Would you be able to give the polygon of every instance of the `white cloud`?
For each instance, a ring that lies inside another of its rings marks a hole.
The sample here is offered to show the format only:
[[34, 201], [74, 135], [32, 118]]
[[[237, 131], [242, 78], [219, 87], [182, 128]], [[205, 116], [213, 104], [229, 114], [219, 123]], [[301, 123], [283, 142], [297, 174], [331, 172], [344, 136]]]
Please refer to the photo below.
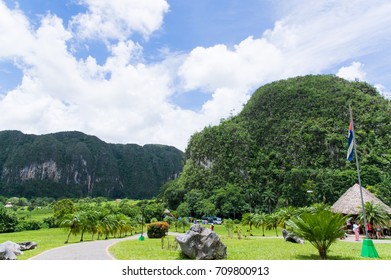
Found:
[[375, 87], [379, 92], [379, 93], [387, 99], [391, 100], [391, 92], [387, 90], [387, 89], [384, 85], [380, 84], [376, 84]]
[[[156, 143], [169, 144], [184, 149], [191, 134], [209, 124], [214, 124], [234, 113], [238, 113], [255, 88], [267, 82], [296, 75], [327, 72], [329, 68], [342, 63], [372, 52], [378, 48], [384, 48], [383, 39], [390, 36], [390, 21], [391, 3], [377, 1], [375, 5], [365, 1], [316, 1], [317, 6], [313, 7], [314, 1], [281, 1], [289, 8], [272, 29], [264, 31], [260, 36], [249, 36], [232, 47], [221, 44], [209, 47], [197, 46], [190, 53], [177, 55], [167, 52], [165, 61], [147, 64], [143, 57], [143, 45], [132, 40], [131, 34], [138, 33], [147, 38], [162, 26], [164, 14], [168, 11], [167, 1], [82, 0], [78, 2], [87, 7], [87, 12], [72, 17], [69, 30], [58, 16], [49, 14], [43, 17], [37, 29], [33, 28], [26, 16], [19, 9], [9, 9], [0, 1], [0, 59], [15, 59], [24, 75], [20, 85], [0, 98], [0, 129], [19, 129], [28, 133], [46, 133], [64, 130], [78, 130], [95, 135], [109, 142], [134, 143]], [[103, 40], [108, 48], [108, 58], [99, 65], [94, 57], [79, 59], [69, 49], [70, 42], [81, 40]], [[175, 94], [183, 94], [192, 90], [202, 90], [211, 96], [199, 111], [184, 110], [169, 102]], [[366, 78], [362, 64], [357, 62], [340, 70], [338, 74], [347, 77], [357, 76], [361, 80]]]
[[[379, 48], [383, 50], [387, 43], [383, 38], [391, 36], [391, 19], [388, 15], [391, 11], [391, 3], [384, 1], [371, 2], [358, 0], [354, 1], [303, 1], [280, 1], [281, 6], [285, 7], [286, 15], [276, 22], [273, 28], [266, 31], [258, 38], [251, 36], [231, 48], [225, 45], [217, 45], [206, 48], [198, 47], [191, 51], [179, 71], [179, 75], [182, 79], [184, 89], [189, 90], [199, 89], [210, 92], [212, 98], [204, 104], [202, 113], [209, 116], [209, 120], [214, 123], [233, 110], [240, 111], [242, 103], [246, 101], [255, 88], [267, 82], [299, 75], [323, 73], [332, 67], [343, 62], [359, 56], [372, 53]], [[342, 68], [338, 74], [347, 78], [357, 78], [362, 80], [366, 78], [363, 65], [357, 62], [346, 68]]]
[[354, 62], [349, 66], [340, 68], [336, 74], [336, 76], [352, 81], [357, 80], [364, 81], [366, 77], [366, 73], [363, 69], [364, 65], [359, 62]]
[[87, 7], [88, 11], [85, 13], [81, 13], [73, 17], [71, 24], [78, 36], [84, 39], [108, 39], [125, 40], [135, 32], [142, 34], [146, 38], [152, 33], [161, 27], [163, 20], [163, 16], [168, 10], [169, 6], [166, 0], [151, 0], [147, 1], [141, 0], [79, 0], [78, 3]]

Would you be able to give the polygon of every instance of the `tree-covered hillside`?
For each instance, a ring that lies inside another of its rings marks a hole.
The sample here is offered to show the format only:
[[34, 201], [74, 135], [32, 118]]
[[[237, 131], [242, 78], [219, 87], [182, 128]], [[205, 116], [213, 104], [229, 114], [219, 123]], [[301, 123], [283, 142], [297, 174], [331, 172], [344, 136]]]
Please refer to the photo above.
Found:
[[270, 212], [277, 207], [294, 206], [304, 206], [314, 202], [334, 203], [343, 192], [357, 181], [356, 164], [346, 160], [348, 127], [349, 123], [349, 104], [353, 109], [362, 183], [386, 203], [391, 204], [391, 102], [383, 98], [374, 87], [362, 82], [350, 82], [334, 76], [319, 75], [293, 78], [264, 85], [255, 92], [240, 114], [213, 127], [209, 126], [192, 136], [186, 151], [186, 162], [180, 178], [166, 185], [160, 194], [170, 207], [195, 215], [212, 215], [216, 214], [234, 217], [247, 211], [259, 211]]
[[158, 193], [161, 186], [169, 180], [175, 178], [183, 168], [183, 153], [174, 147], [159, 145], [146, 145], [142, 147], [135, 144], [108, 144], [93, 136], [89, 136], [79, 132], [63, 132], [38, 136], [24, 134], [18, 131], [1, 131], [0, 136], [0, 195], [11, 196], [36, 197], [72, 197], [101, 196], [113, 198], [127, 197], [132, 198], [150, 198]]

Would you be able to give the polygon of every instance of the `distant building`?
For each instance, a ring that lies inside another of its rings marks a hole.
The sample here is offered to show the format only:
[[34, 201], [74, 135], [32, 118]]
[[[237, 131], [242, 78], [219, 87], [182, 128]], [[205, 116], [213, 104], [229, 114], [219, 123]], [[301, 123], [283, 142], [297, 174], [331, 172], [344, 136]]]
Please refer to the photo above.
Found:
[[[350, 188], [333, 204], [331, 208], [333, 212], [341, 213], [347, 215], [357, 215], [362, 212], [361, 208], [362, 202], [361, 204], [360, 186], [357, 183]], [[364, 203], [370, 201], [374, 203], [382, 206], [388, 214], [391, 214], [391, 208], [383, 202], [373, 194], [364, 188], [362, 188], [361, 191], [362, 191]]]
[[11, 202], [7, 202], [5, 206], [5, 208], [12, 208], [13, 206]]

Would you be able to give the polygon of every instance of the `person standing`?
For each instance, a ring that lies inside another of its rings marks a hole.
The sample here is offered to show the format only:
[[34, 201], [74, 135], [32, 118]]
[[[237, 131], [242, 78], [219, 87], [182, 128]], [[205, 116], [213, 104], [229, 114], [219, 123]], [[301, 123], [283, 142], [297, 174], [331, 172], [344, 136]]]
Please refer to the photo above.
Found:
[[353, 225], [353, 231], [355, 235], [355, 241], [359, 241], [359, 230], [360, 226], [358, 222], [356, 221]]

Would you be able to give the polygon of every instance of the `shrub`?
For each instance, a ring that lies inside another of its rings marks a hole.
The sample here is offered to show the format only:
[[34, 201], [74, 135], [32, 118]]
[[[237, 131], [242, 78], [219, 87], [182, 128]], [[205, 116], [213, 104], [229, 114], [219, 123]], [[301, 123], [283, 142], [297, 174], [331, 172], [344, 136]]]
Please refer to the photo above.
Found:
[[31, 230], [37, 230], [41, 229], [43, 225], [41, 222], [33, 220], [27, 220], [29, 221], [23, 220], [17, 224], [17, 225], [15, 229], [16, 232]]
[[9, 211], [2, 206], [0, 206], [0, 233], [14, 232], [16, 227], [18, 223], [18, 219], [15, 213]]
[[44, 218], [43, 222], [47, 225], [48, 228], [58, 228], [59, 226], [58, 227], [58, 222], [56, 218], [52, 216], [50, 217], [48, 217]]
[[156, 223], [152, 223], [147, 226], [147, 236], [150, 238], [160, 238], [164, 237], [167, 233], [169, 228], [169, 224], [166, 222], [154, 222]]

